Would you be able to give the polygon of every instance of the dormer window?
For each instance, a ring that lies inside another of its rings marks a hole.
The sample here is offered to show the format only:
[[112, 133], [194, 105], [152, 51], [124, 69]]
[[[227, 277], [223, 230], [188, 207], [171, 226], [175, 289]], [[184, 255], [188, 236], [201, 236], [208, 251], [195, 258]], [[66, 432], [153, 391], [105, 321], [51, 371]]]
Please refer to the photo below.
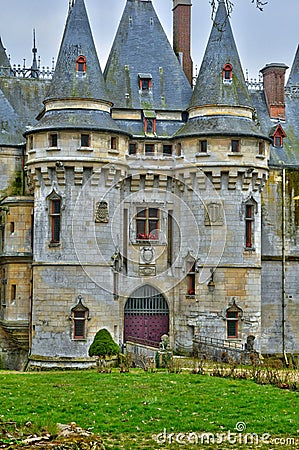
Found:
[[156, 115], [155, 111], [151, 110], [145, 110], [143, 111], [144, 119], [144, 132], [147, 134], [152, 134], [156, 133]]
[[148, 73], [140, 73], [138, 74], [139, 82], [139, 89], [140, 91], [145, 93], [149, 91], [151, 89], [152, 85], [152, 75]]
[[76, 63], [76, 70], [78, 74], [85, 74], [86, 72], [86, 58], [82, 55], [81, 55], [77, 58]]
[[230, 64], [225, 64], [223, 68], [222, 75], [223, 79], [223, 83], [231, 83], [232, 81], [232, 65]]
[[276, 128], [272, 136], [271, 136], [273, 139], [273, 143], [274, 147], [278, 148], [282, 148], [283, 146], [283, 138], [287, 137], [286, 136], [286, 134], [283, 129], [281, 125], [279, 124]]

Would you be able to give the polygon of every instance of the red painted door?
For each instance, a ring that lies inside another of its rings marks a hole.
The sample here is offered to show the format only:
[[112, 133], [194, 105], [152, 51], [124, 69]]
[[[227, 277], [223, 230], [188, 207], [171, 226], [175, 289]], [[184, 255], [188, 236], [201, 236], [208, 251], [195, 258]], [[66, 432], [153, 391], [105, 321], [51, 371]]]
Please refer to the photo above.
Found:
[[161, 335], [169, 333], [169, 313], [167, 303], [162, 294], [153, 288], [147, 286], [147, 289], [144, 287], [135, 292], [133, 296], [128, 299], [125, 307], [124, 324], [124, 341], [130, 340], [141, 343], [158, 346], [161, 341]]

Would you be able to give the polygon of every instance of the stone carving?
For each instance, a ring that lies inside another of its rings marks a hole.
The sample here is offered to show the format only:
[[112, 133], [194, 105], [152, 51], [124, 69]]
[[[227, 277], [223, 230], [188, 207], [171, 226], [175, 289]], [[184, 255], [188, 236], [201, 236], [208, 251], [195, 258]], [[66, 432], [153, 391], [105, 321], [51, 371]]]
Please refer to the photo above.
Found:
[[219, 202], [212, 202], [205, 205], [204, 214], [204, 224], [207, 226], [215, 225], [219, 226], [223, 225], [224, 222], [223, 217], [223, 208], [221, 203]]
[[96, 204], [96, 208], [95, 221], [97, 223], [108, 223], [109, 221], [109, 212], [108, 203], [105, 201], [101, 201]]
[[155, 258], [154, 249], [151, 247], [142, 247], [140, 250], [141, 255], [141, 259], [143, 263], [148, 264], [154, 263], [154, 256]]

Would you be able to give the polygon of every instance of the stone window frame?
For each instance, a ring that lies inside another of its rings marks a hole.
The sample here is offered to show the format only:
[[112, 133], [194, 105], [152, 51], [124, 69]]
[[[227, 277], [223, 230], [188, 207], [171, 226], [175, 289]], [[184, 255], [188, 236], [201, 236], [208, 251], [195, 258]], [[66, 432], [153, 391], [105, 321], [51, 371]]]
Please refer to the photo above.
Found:
[[[227, 308], [225, 313], [226, 325], [226, 338], [229, 339], [240, 339], [240, 321], [242, 320], [243, 316], [243, 312], [241, 308], [236, 305], [235, 300], [232, 305]], [[232, 326], [234, 331], [232, 334]]]
[[48, 140], [49, 148], [58, 148], [58, 133], [56, 132], [50, 132], [48, 135]]
[[[85, 341], [87, 337], [87, 324], [90, 319], [89, 313], [89, 309], [83, 303], [83, 298], [79, 295], [77, 298], [78, 302], [71, 310], [71, 314], [70, 319], [72, 326], [72, 340], [76, 341], [80, 341], [84, 340]], [[79, 335], [79, 330], [82, 331]]]
[[80, 132], [80, 147], [83, 148], [90, 148], [91, 146], [91, 134], [86, 132], [82, 132], [81, 134]]
[[255, 251], [255, 217], [258, 212], [258, 205], [254, 198], [252, 196], [242, 203], [242, 212], [244, 223], [244, 249], [248, 251]]
[[[134, 219], [135, 223], [136, 233], [136, 241], [139, 242], [147, 241], [154, 242], [159, 242], [160, 232], [161, 212], [160, 208], [148, 206], [144, 207], [145, 206], [136, 206], [136, 211]], [[156, 212], [156, 216], [152, 215], [151, 210]], [[155, 221], [156, 227], [153, 229], [151, 228]], [[142, 211], [144, 211], [144, 215], [141, 215]], [[143, 229], [139, 232], [141, 227]]]
[[234, 153], [240, 153], [241, 146], [241, 142], [240, 139], [231, 139], [231, 152]]
[[47, 206], [49, 221], [49, 246], [57, 246], [61, 245], [61, 225], [63, 205], [63, 200], [61, 196], [54, 189], [47, 197]]

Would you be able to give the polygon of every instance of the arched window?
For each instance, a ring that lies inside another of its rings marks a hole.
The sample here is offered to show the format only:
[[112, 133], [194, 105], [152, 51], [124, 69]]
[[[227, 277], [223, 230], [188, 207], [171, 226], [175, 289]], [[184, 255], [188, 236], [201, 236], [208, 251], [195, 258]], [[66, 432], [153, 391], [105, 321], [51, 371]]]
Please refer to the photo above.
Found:
[[76, 71], [79, 73], [85, 73], [86, 71], [86, 58], [82, 55], [81, 55], [77, 58], [76, 63]]
[[232, 81], [232, 65], [227, 63], [227, 64], [224, 65], [222, 73], [223, 81], [225, 83], [231, 83]]

